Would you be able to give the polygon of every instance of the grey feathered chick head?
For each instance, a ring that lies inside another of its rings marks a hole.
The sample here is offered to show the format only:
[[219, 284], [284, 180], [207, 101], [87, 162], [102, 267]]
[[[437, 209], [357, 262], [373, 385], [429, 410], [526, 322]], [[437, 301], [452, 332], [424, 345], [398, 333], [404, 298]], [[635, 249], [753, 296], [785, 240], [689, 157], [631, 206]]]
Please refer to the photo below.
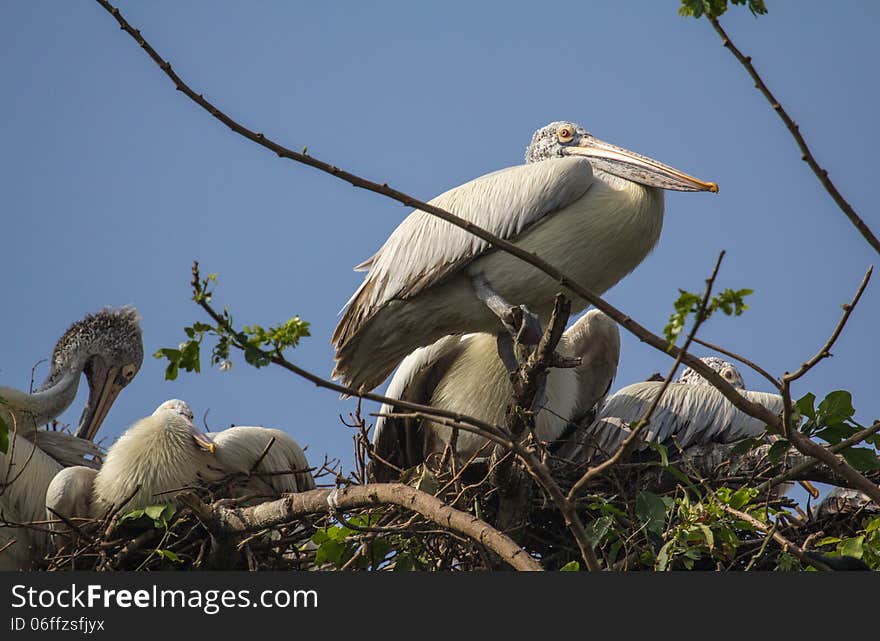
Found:
[[[727, 382], [737, 389], [745, 389], [744, 381], [739, 371], [733, 364], [718, 357], [705, 357], [700, 359], [720, 375]], [[690, 368], [686, 368], [679, 377], [678, 382], [687, 384], [702, 385], [707, 385], [708, 383], [705, 379], [694, 370]]]
[[73, 324], [57, 342], [53, 352], [50, 372], [41, 389], [48, 389], [57, 383], [66, 375], [84, 373], [89, 384], [89, 397], [81, 418], [77, 436], [91, 440], [97, 431], [119, 392], [130, 383], [140, 369], [143, 359], [143, 347], [139, 313], [134, 307], [126, 306], [118, 308], [106, 308]]
[[527, 148], [525, 154], [525, 163], [533, 163], [552, 158], [565, 156], [565, 148], [578, 146], [583, 138], [591, 135], [583, 127], [568, 121], [555, 121], [539, 129], [534, 133], [530, 144]]

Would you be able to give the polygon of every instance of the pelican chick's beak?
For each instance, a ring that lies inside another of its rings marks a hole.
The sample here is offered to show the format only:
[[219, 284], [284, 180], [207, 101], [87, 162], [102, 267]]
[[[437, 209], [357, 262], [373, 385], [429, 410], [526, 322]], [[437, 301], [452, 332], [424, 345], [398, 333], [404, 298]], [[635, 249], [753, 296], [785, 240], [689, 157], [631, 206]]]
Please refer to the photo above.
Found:
[[107, 367], [100, 362], [93, 364], [87, 374], [87, 378], [89, 386], [89, 396], [83, 411], [75, 436], [92, 441], [99, 429], [120, 392], [130, 382], [122, 375], [120, 367]]
[[216, 445], [210, 437], [199, 429], [191, 422], [189, 422], [189, 429], [192, 437], [197, 447], [214, 455], [216, 449]]
[[565, 155], [578, 155], [587, 157], [596, 168], [628, 180], [648, 186], [677, 191], [706, 191], [717, 193], [719, 188], [715, 182], [705, 182], [660, 162], [634, 152], [600, 140], [587, 134], [575, 145], [562, 148]]

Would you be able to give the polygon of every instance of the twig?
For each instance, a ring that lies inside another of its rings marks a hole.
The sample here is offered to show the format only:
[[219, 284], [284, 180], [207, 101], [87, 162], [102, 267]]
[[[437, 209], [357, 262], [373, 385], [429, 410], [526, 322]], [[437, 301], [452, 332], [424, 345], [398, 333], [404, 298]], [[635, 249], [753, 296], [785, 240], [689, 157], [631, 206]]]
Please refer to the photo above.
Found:
[[715, 344], [695, 336], [693, 341], [716, 352], [723, 354], [735, 360], [740, 362], [749, 367], [766, 379], [778, 389], [782, 387], [782, 382], [757, 364], [745, 357], [737, 353], [733, 352]]
[[647, 426], [661, 399], [671, 383], [682, 360], [682, 355], [686, 353], [698, 330], [706, 317], [706, 311], [713, 286], [725, 253], [721, 251], [706, 284], [701, 302], [696, 314], [694, 322], [681, 351], [675, 360], [659, 391], [646, 411], [631, 432], [623, 441], [611, 457], [594, 467], [588, 468], [577, 482], [573, 485], [568, 494], [568, 499], [573, 500], [577, 497], [589, 481], [614, 465], [628, 453], [631, 447], [639, 437], [641, 431]]
[[831, 180], [827, 171], [819, 165], [796, 124], [770, 90], [753, 65], [750, 56], [745, 56], [734, 44], [719, 22], [718, 18], [707, 12], [706, 16], [722, 40], [723, 45], [727, 48], [747, 71], [755, 83], [755, 87], [761, 92], [782, 120], [796, 142], [802, 153], [802, 160], [807, 163], [822, 185], [845, 215], [874, 249], [880, 254], [880, 242], [868, 226], [845, 199]]
[[[144, 50], [181, 92], [234, 132], [271, 151], [280, 157], [302, 163], [334, 176], [355, 186], [384, 196], [443, 220], [484, 240], [496, 248], [514, 256], [535, 267], [603, 312], [642, 341], [663, 352], [677, 358], [681, 350], [675, 346], [669, 348], [665, 339], [653, 333], [535, 254], [495, 235], [482, 228], [447, 211], [383, 184], [370, 181], [306, 154], [297, 152], [278, 144], [261, 133], [254, 132], [235, 121], [191, 88], [173, 71], [170, 63], [163, 59], [141, 34], [126, 21], [118, 10], [106, 0], [96, 0]], [[738, 408], [750, 415], [771, 425], [779, 426], [778, 418], [761, 405], [747, 399], [710, 367], [692, 355], [685, 353], [681, 361], [693, 369], [715, 387]], [[349, 391], [341, 386], [336, 386], [337, 391], [364, 398], [371, 398], [366, 395]], [[317, 384], [313, 377], [304, 376]], [[297, 368], [296, 373], [305, 372]]]
[[819, 570], [827, 571], [832, 569], [822, 562], [812, 558], [806, 554], [803, 549], [790, 541], [781, 534], [776, 527], [771, 527], [752, 516], [746, 513], [735, 509], [723, 503], [719, 503], [721, 508], [733, 516], [748, 523], [760, 531], [771, 537], [781, 546], [784, 551], [789, 551], [801, 561], [814, 567]]
[[819, 351], [796, 371], [792, 373], [786, 372], [783, 377], [783, 383], [786, 384], [797, 380], [803, 376], [822, 360], [833, 355], [830, 351], [843, 329], [856, 305], [857, 305], [872, 275], [873, 268], [871, 265], [866, 272], [858, 288], [851, 301], [843, 306], [844, 311], [839, 321], [831, 335]]
[[464, 535], [486, 546], [515, 569], [537, 571], [543, 570], [540, 564], [508, 537], [483, 521], [449, 506], [429, 494], [400, 483], [380, 483], [363, 486], [351, 486], [339, 489], [320, 489], [288, 495], [281, 499], [247, 508], [213, 508], [205, 504], [193, 493], [179, 494], [178, 500], [192, 509], [209, 528], [221, 533], [238, 534], [286, 524], [312, 514], [328, 514], [334, 511], [393, 504], [418, 513], [441, 526]]

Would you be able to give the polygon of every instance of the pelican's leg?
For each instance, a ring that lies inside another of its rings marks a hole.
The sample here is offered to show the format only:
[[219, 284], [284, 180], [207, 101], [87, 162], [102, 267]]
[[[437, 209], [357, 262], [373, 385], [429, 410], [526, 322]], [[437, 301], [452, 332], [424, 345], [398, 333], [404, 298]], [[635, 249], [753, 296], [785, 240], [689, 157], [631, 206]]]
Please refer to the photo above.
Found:
[[511, 374], [517, 371], [519, 366], [515, 348], [514, 341], [511, 335], [506, 333], [500, 333], [496, 335], [497, 346], [497, 350], [500, 358], [507, 371]]
[[516, 343], [523, 345], [537, 345], [543, 333], [539, 319], [523, 305], [514, 306], [509, 303], [496, 292], [486, 278], [481, 273], [472, 278], [472, 284], [478, 298], [484, 302], [494, 314], [498, 317], [514, 338]]

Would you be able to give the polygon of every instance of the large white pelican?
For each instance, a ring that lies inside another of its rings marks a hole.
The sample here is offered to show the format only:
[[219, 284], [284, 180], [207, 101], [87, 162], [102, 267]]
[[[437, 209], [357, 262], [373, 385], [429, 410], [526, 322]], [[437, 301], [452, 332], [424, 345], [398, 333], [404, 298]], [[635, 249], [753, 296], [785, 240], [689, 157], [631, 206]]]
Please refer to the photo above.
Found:
[[[46, 491], [54, 476], [65, 466], [81, 464], [92, 465], [100, 450], [91, 442], [120, 391], [133, 379], [141, 365], [143, 354], [139, 316], [133, 307], [103, 310], [72, 325], [57, 342], [53, 352], [48, 377], [38, 390], [31, 394], [0, 385], [0, 418], [11, 432], [7, 454], [0, 453], [0, 511], [4, 520], [10, 523], [29, 523], [44, 520]], [[44, 532], [24, 527], [0, 527], [0, 570], [25, 569], [45, 551], [48, 539]], [[89, 385], [89, 394], [77, 431], [81, 438], [65, 433], [39, 429], [65, 411], [74, 400], [83, 372]]]
[[230, 496], [244, 498], [249, 502], [276, 497], [282, 494], [314, 489], [315, 485], [304, 452], [292, 438], [281, 430], [260, 427], [238, 426], [214, 433], [204, 433], [193, 424], [193, 412], [186, 402], [175, 399], [164, 402], [151, 415], [136, 422], [109, 448], [102, 466], [97, 472], [81, 467], [65, 469], [52, 481], [44, 497], [49, 519], [55, 514], [70, 518], [100, 518], [114, 510], [127, 511], [172, 501], [176, 491], [220, 481], [231, 475], [242, 475], [231, 487]]
[[[647, 425], [640, 434], [641, 442], [635, 446], [633, 451], [647, 448], [649, 443], [671, 444], [674, 438], [682, 448], [713, 443], [729, 443], [745, 438], [759, 436], [764, 433], [766, 425], [738, 409], [717, 390], [692, 369], [687, 368], [681, 374], [678, 381], [670, 384]], [[630, 426], [643, 416], [664, 383], [657, 381], [648, 381], [627, 386], [609, 396], [600, 407], [594, 420], [582, 435], [588, 444], [586, 451], [588, 460], [594, 455], [607, 456], [613, 454], [630, 432]], [[759, 403], [776, 414], [783, 410], [783, 398], [777, 394], [745, 390], [742, 376], [734, 365], [717, 357], [707, 357], [701, 359], [752, 402]]]
[[[718, 191], [716, 183], [705, 182], [649, 158], [597, 139], [572, 122], [554, 122], [536, 131], [526, 152], [526, 164], [490, 173], [435, 197], [431, 202], [539, 256], [597, 294], [603, 293], [638, 266], [658, 242], [663, 222], [664, 189], [684, 191]], [[332, 339], [336, 349], [334, 374], [350, 387], [372, 389], [382, 382], [404, 357], [418, 347], [430, 345], [445, 335], [485, 332], [501, 336], [509, 332], [517, 333], [524, 343], [537, 340], [536, 321], [547, 322], [560, 285], [535, 268], [506, 253], [491, 249], [488, 243], [459, 228], [423, 212], [415, 210], [394, 231], [377, 253], [355, 269], [369, 272], [350, 300]], [[519, 306], [522, 326], [505, 325], [500, 319]], [[578, 312], [588, 303], [574, 296], [572, 310]], [[490, 127], [486, 132], [489, 137], [499, 134]]]
[[[420, 403], [474, 417], [498, 425], [503, 425], [507, 406], [513, 397], [509, 374], [497, 356], [495, 336], [487, 334], [474, 334], [462, 338], [457, 336], [446, 337], [428, 347], [417, 350], [405, 359], [392, 380], [386, 393], [389, 397]], [[550, 369], [547, 378], [543, 405], [535, 417], [536, 436], [545, 441], [552, 441], [561, 435], [570, 422], [575, 422], [607, 393], [616, 372], [621, 347], [618, 326], [602, 312], [591, 309], [564, 333], [557, 350], [562, 356], [581, 357], [581, 364], [574, 368]], [[380, 414], [391, 415], [377, 419], [374, 435], [374, 458], [371, 464], [372, 475], [379, 481], [396, 477], [394, 469], [386, 465], [383, 460], [400, 469], [406, 469], [422, 462], [428, 454], [441, 452], [450, 441], [451, 428], [410, 418], [394, 418], [394, 407], [383, 405]], [[485, 439], [470, 432], [459, 431], [455, 445], [457, 459], [465, 462], [485, 444]]]

